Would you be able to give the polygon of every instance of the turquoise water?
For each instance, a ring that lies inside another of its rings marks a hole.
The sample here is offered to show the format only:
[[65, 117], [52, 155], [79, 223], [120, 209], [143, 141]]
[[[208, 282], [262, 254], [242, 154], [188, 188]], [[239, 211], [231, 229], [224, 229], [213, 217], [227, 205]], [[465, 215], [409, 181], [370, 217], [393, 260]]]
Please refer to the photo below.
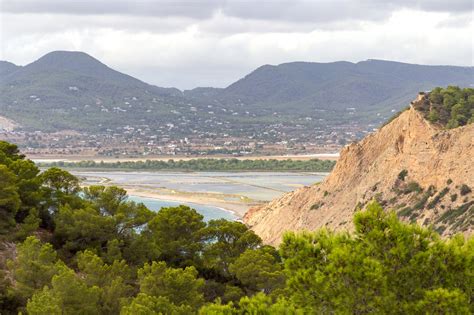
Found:
[[231, 212], [222, 208], [204, 205], [193, 203], [186, 202], [168, 201], [150, 198], [147, 198], [135, 196], [129, 196], [129, 200], [142, 203], [146, 205], [150, 210], [159, 211], [163, 207], [175, 207], [183, 204], [195, 209], [199, 213], [204, 216], [205, 221], [216, 219], [236, 220], [239, 218]]

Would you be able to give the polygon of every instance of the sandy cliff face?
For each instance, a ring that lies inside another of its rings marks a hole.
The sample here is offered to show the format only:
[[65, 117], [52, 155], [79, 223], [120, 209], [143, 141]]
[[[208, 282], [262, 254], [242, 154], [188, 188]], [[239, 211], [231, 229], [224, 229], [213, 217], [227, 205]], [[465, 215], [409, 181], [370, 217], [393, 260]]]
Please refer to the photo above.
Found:
[[278, 244], [284, 231], [311, 230], [326, 226], [336, 230], [352, 228], [353, 213], [375, 198], [387, 209], [393, 209], [404, 220], [426, 225], [433, 225], [442, 235], [449, 235], [455, 232], [472, 233], [474, 222], [474, 196], [469, 190], [474, 188], [474, 124], [449, 130], [430, 124], [414, 107], [426, 97], [421, 95], [410, 108], [384, 127], [360, 141], [344, 148], [334, 170], [322, 183], [291, 192], [265, 205], [252, 208], [245, 214], [244, 221], [268, 243]]

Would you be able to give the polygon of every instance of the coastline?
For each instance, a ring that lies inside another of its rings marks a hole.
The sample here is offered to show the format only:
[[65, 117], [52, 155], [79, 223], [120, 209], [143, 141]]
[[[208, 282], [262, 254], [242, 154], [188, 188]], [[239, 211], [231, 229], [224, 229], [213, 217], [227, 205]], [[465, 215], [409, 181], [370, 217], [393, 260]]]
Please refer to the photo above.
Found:
[[146, 198], [158, 199], [158, 200], [179, 202], [188, 203], [193, 203], [203, 205], [211, 206], [220, 208], [224, 210], [232, 212], [235, 215], [241, 219], [250, 207], [259, 204], [257, 203], [252, 203], [225, 201], [217, 198], [213, 198], [209, 196], [195, 195], [170, 194], [164, 194], [157, 192], [135, 188], [122, 187], [126, 190], [128, 195]]

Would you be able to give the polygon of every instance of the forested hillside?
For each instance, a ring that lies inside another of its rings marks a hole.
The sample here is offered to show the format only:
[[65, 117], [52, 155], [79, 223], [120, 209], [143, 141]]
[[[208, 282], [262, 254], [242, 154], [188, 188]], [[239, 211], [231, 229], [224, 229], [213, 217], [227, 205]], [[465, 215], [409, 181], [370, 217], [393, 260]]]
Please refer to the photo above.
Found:
[[0, 112], [2, 116], [10, 117], [27, 129], [48, 131], [65, 130], [63, 129], [95, 132], [124, 125], [122, 118], [126, 117], [127, 124], [132, 125], [144, 124], [150, 115], [158, 116], [160, 121], [171, 121], [175, 116], [171, 111], [180, 109], [185, 102], [177, 96], [182, 93], [177, 89], [166, 89], [147, 84], [132, 77], [113, 70], [94, 58], [82, 52], [73, 52], [57, 51], [48, 54], [28, 65], [10, 70], [0, 78]]
[[128, 201], [125, 190], [117, 187], [92, 186], [81, 188], [79, 180], [67, 172], [57, 168], [51, 168], [41, 173], [34, 163], [25, 159], [14, 144], [0, 142], [0, 309], [2, 314], [154, 314], [328, 314], [469, 314], [473, 312], [473, 264], [474, 240], [460, 235], [444, 240], [433, 230], [400, 222], [394, 213], [386, 212], [375, 201], [354, 215], [355, 233], [322, 230], [300, 234], [287, 233], [278, 249], [265, 245], [259, 237], [242, 223], [219, 220], [207, 222], [196, 211], [187, 207], [163, 208], [158, 212], [152, 212], [143, 205]]
[[[406, 103], [410, 101], [413, 95], [420, 91], [430, 90], [436, 86], [443, 86], [453, 84], [463, 86], [468, 86], [473, 83], [474, 68], [470, 67], [436, 66], [428, 66], [380, 60], [368, 60], [356, 63], [344, 62], [323, 63], [295, 62], [278, 65], [264, 65], [223, 90], [199, 90], [195, 98], [206, 98], [224, 104], [231, 104], [259, 112], [292, 114], [296, 108], [299, 114], [309, 115], [331, 120], [335, 118], [368, 121], [375, 118], [377, 112], [386, 113], [395, 108], [398, 109]], [[353, 108], [355, 112], [348, 114], [348, 108]], [[363, 115], [370, 115], [364, 119]], [[315, 110], [319, 112], [315, 116]]]
[[186, 136], [198, 133], [227, 133], [238, 136], [257, 134], [265, 130], [259, 137], [263, 138], [275, 128], [281, 131], [283, 127], [294, 128], [298, 125], [314, 128], [344, 124], [359, 125], [369, 123], [379, 124], [389, 117], [392, 111], [400, 109], [417, 92], [431, 89], [436, 86], [457, 85], [466, 87], [473, 83], [474, 67], [427, 66], [377, 60], [370, 60], [357, 63], [344, 62], [324, 63], [296, 62], [277, 65], [265, 65], [225, 88], [198, 88], [183, 92], [174, 88], [162, 88], [151, 85], [111, 69], [96, 59], [82, 52], [54, 51], [23, 67], [19, 67], [7, 62], [0, 63], [0, 115], [14, 120], [25, 130], [55, 131], [68, 129], [89, 133], [105, 132], [118, 134], [127, 132], [126, 127], [157, 132], [173, 137]]

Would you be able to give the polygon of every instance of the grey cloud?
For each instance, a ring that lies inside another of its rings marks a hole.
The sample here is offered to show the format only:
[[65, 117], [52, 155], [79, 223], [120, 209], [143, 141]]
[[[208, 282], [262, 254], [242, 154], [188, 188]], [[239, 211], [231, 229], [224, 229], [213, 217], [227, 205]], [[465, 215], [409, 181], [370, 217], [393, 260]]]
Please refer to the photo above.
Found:
[[235, 17], [242, 19], [300, 21], [305, 22], [324, 22], [346, 20], [382, 20], [395, 10], [403, 8], [456, 13], [472, 11], [473, 5], [471, 0], [420, 0], [416, 1], [404, 0], [395, 1], [391, 0], [268, 0], [261, 1], [243, 0], [140, 0], [136, 1], [128, 0], [1, 0], [2, 12], [19, 13], [46, 13], [83, 15], [108, 14], [165, 17], [187, 17], [197, 19], [208, 19], [220, 11], [228, 16]]
[[[0, 0], [0, 36], [2, 44], [0, 58], [24, 65], [52, 50], [79, 50], [87, 52], [114, 68], [160, 86], [177, 86], [181, 88], [191, 88], [197, 85], [225, 86], [262, 64], [270, 63], [275, 64], [298, 60], [326, 62], [340, 60], [357, 61], [372, 58], [395, 60], [418, 63], [472, 65], [472, 14], [470, 1], [346, 0], [304, 1], [300, 0], [228, 1], [188, 1], [117, 0], [113, 1], [87, 0]], [[428, 12], [446, 12], [450, 14], [424, 14]], [[436, 33], [437, 40], [431, 40]], [[406, 12], [401, 9], [414, 9]]]
[[134, 15], [165, 17], [173, 17], [177, 16], [188, 17], [203, 19], [211, 17], [222, 2], [221, 0], [208, 0], [204, 1], [194, 0], [177, 1], [169, 0], [139, 0], [137, 1], [129, 0], [31, 0], [1, 0], [2, 11], [12, 13], [46, 13], [84, 15], [109, 14]]

